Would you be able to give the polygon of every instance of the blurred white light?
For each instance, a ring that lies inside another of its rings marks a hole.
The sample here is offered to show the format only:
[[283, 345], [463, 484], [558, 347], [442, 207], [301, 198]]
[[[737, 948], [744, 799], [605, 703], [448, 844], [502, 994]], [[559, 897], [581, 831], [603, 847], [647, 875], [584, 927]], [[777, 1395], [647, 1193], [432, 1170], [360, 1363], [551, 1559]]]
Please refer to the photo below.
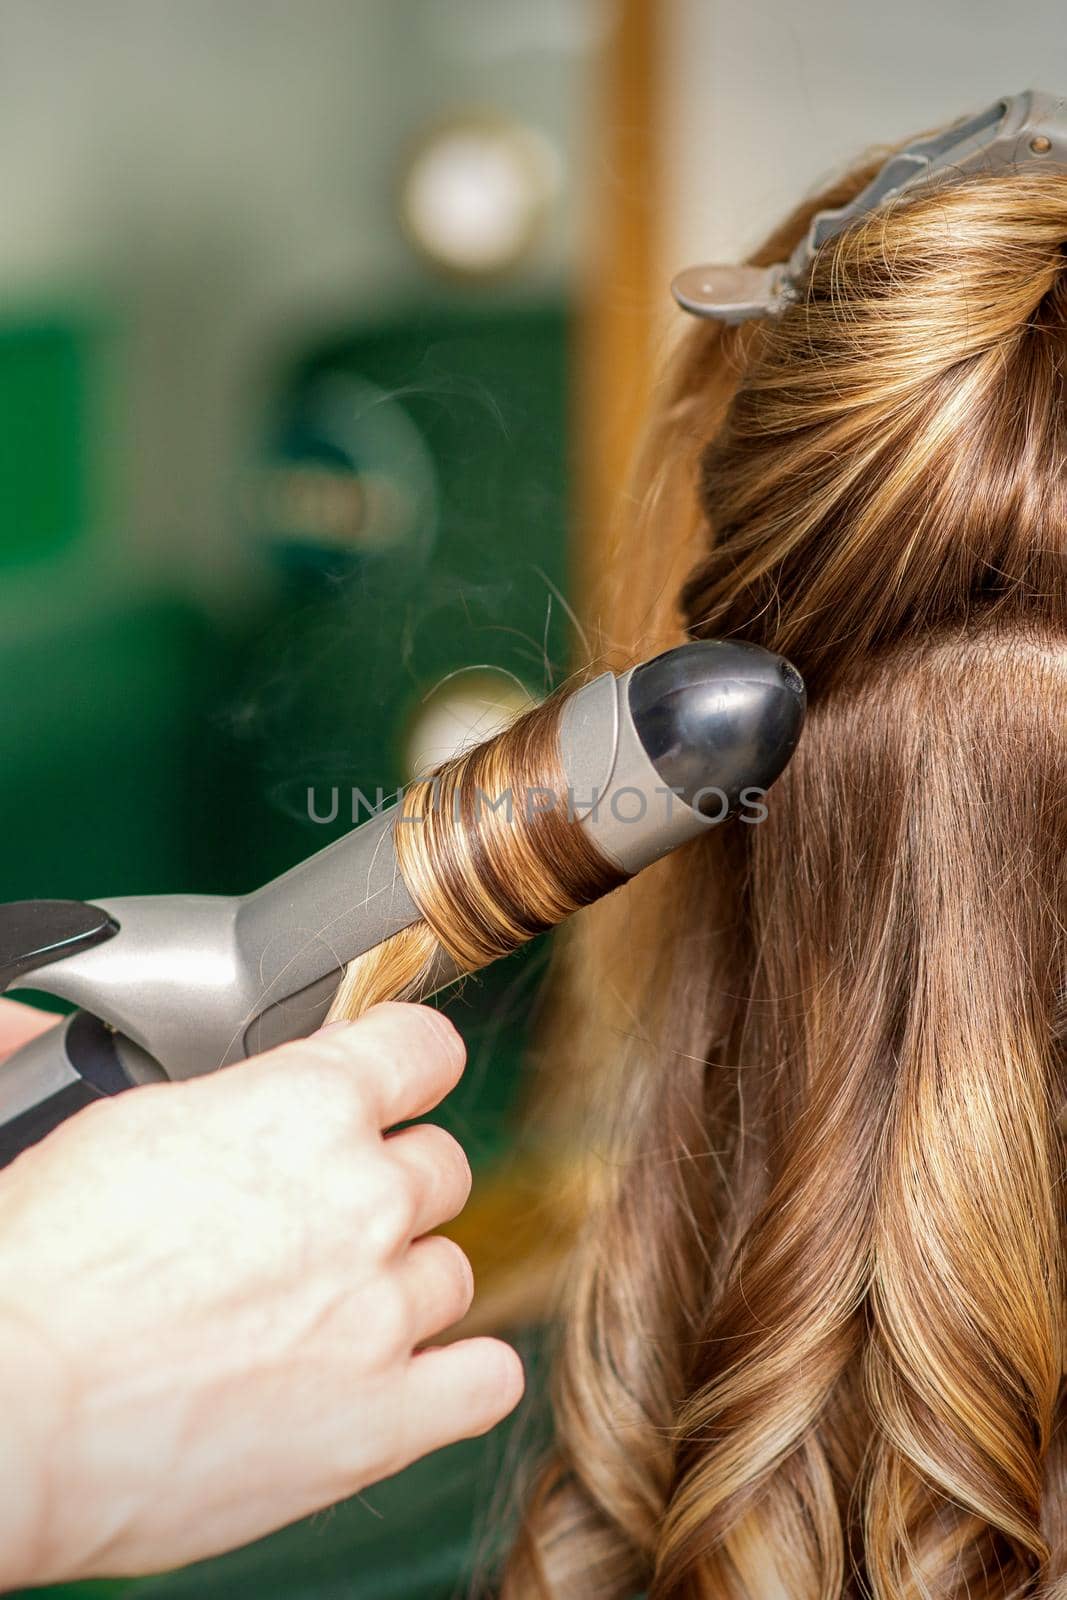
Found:
[[407, 779], [423, 778], [443, 763], [502, 731], [521, 712], [533, 704], [533, 699], [520, 683], [500, 672], [484, 667], [453, 675], [430, 694], [413, 716], [406, 733], [404, 752], [404, 766]]
[[436, 265], [465, 276], [491, 276], [521, 261], [533, 244], [559, 181], [559, 162], [549, 142], [533, 130], [501, 118], [460, 118], [428, 135], [417, 148], [404, 177], [401, 194], [401, 217], [413, 241]]
[[413, 558], [424, 555], [434, 541], [437, 513], [436, 471], [428, 445], [395, 397], [351, 373], [333, 372], [322, 377], [295, 401], [289, 420], [305, 451], [274, 452], [250, 477], [242, 499], [246, 519], [253, 533], [274, 542], [365, 553], [401, 550]]

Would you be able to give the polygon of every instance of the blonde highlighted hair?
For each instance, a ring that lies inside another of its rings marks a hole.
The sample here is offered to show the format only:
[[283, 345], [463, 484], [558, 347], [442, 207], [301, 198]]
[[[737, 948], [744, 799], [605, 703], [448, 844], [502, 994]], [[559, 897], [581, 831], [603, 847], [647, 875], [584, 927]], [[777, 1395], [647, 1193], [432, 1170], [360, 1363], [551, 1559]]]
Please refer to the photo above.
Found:
[[[618, 547], [605, 614], [621, 651], [635, 654], [691, 636], [741, 636], [790, 655], [809, 684], [809, 726], [759, 828], [716, 831], [585, 914], [572, 941], [563, 1014], [570, 1076], [580, 1067], [593, 1145], [610, 1180], [579, 1247], [567, 1297], [555, 1378], [556, 1449], [535, 1486], [502, 1588], [511, 1600], [841, 1600], [955, 1600], [1067, 1594], [1067, 1465], [1064, 1440], [1064, 1005], [1067, 940], [1067, 176], [1022, 167], [1014, 176], [949, 182], [874, 212], [823, 247], [798, 301], [778, 317], [734, 328], [698, 325], [676, 354], [645, 449], [634, 524]], [[865, 168], [800, 210], [755, 259], [782, 260], [819, 206], [843, 203], [871, 176]]]

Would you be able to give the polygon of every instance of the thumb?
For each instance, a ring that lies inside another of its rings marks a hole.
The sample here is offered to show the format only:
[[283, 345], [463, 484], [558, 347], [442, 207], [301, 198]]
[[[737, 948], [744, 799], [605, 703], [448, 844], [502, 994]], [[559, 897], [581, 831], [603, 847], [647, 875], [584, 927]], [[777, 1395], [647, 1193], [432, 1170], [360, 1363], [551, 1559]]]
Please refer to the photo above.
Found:
[[0, 999], [0, 1057], [9, 1055], [21, 1045], [59, 1023], [63, 1019], [56, 1014], [45, 1012], [32, 1006], [5, 999]]

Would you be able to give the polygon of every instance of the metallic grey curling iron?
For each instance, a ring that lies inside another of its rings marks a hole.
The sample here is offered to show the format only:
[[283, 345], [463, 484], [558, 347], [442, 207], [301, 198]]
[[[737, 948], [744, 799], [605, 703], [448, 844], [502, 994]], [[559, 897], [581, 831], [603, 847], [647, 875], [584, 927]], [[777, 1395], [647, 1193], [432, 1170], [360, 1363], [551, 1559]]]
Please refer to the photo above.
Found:
[[[325, 1017], [346, 965], [421, 918], [397, 867], [392, 836], [399, 810], [395, 804], [262, 888], [243, 897], [179, 895], [78, 901], [25, 901], [0, 906], [0, 990], [30, 987], [62, 998], [81, 1008], [0, 1065], [0, 1166], [93, 1100], [148, 1082], [183, 1079], [208, 1072], [317, 1029]], [[560, 708], [559, 748], [576, 819], [604, 857], [630, 876], [761, 795], [785, 768], [799, 738], [805, 711], [803, 680], [787, 661], [753, 644], [713, 641], [683, 645], [618, 676], [606, 672], [571, 695]], [[430, 993], [459, 975], [442, 949]]]

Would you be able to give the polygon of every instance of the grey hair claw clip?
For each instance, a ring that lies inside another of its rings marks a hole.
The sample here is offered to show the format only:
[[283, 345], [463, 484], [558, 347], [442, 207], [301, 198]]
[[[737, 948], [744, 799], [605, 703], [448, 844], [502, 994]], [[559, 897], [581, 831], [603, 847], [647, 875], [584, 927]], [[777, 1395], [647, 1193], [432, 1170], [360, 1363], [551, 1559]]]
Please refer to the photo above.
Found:
[[1007, 174], [1030, 162], [1067, 169], [1067, 105], [1063, 98], [1034, 90], [999, 99], [977, 115], [966, 117], [894, 154], [865, 188], [848, 205], [819, 212], [789, 260], [766, 267], [747, 265], [704, 265], [687, 268], [674, 279], [671, 291], [680, 306], [694, 315], [731, 324], [778, 313], [798, 295], [798, 285], [803, 282], [820, 247], [859, 218], [901, 194], [933, 183], [978, 173]]

